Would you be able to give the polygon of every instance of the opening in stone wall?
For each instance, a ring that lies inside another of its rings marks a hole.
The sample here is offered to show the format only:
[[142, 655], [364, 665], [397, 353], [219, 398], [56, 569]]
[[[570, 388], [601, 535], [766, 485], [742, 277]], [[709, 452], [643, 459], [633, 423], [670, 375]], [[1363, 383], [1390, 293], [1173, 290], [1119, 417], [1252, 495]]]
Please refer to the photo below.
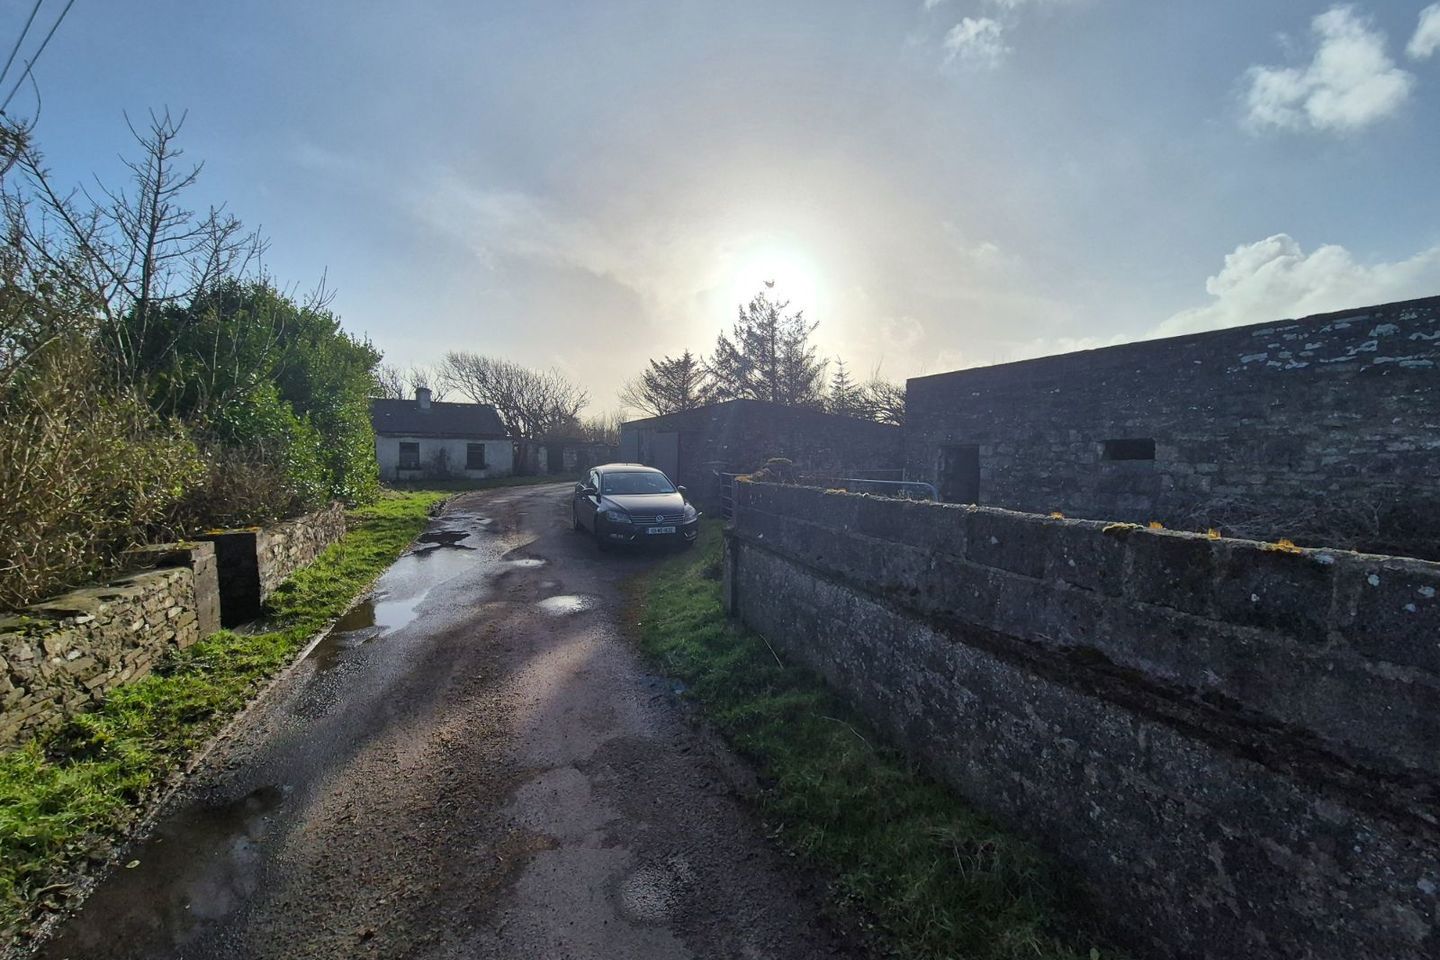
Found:
[[1105, 440], [1103, 444], [1103, 460], [1155, 460], [1156, 448], [1155, 440], [1151, 438], [1120, 438]]

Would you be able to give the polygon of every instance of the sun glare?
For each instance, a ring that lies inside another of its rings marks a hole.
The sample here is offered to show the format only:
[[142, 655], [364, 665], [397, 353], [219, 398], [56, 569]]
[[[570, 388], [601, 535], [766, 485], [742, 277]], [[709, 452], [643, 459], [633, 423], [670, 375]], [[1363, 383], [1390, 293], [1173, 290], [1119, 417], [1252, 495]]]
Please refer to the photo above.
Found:
[[819, 307], [819, 283], [814, 265], [806, 257], [791, 249], [771, 246], [749, 251], [738, 259], [738, 265], [733, 274], [731, 297], [734, 305], [746, 304], [758, 293], [763, 291], [772, 299], [780, 302], [789, 301], [791, 311], [802, 310], [813, 320]]

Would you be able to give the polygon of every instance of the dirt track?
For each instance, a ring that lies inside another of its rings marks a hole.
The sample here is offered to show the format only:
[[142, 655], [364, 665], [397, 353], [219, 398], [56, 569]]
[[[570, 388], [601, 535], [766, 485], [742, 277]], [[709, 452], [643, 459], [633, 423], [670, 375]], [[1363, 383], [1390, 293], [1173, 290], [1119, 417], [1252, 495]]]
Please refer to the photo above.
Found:
[[235, 737], [213, 753], [149, 838], [121, 858], [139, 865], [116, 870], [40, 955], [81, 958], [332, 958], [362, 956], [421, 958], [814, 958], [858, 955], [817, 917], [816, 892], [763, 838], [736, 795], [746, 789], [746, 770], [686, 717], [668, 680], [651, 675], [620, 635], [621, 584], [651, 557], [598, 554], [592, 542], [569, 529], [568, 488], [543, 485], [474, 493], [458, 498], [381, 581], [374, 602], [361, 607], [287, 678]]

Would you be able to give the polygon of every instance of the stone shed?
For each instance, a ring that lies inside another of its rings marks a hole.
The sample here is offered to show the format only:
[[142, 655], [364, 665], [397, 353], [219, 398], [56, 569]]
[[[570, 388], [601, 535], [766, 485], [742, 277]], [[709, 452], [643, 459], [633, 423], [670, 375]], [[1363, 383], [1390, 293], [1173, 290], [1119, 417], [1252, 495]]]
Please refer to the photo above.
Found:
[[902, 453], [900, 427], [808, 409], [751, 400], [734, 400], [667, 415], [623, 423], [619, 451], [619, 460], [659, 467], [702, 502], [714, 503], [719, 497], [717, 473], [751, 472], [773, 456], [791, 459], [801, 471], [839, 475], [892, 471], [898, 479]]
[[[1433, 523], [1440, 510], [1440, 296], [1304, 318], [1156, 340], [917, 378], [908, 381], [905, 456], [908, 477], [935, 482], [944, 500], [1090, 518], [1180, 523], [1209, 514], [1271, 516], [1281, 527], [1317, 513], [1388, 517], [1391, 528]], [[1392, 543], [1363, 545], [1384, 552], [1397, 552]]]

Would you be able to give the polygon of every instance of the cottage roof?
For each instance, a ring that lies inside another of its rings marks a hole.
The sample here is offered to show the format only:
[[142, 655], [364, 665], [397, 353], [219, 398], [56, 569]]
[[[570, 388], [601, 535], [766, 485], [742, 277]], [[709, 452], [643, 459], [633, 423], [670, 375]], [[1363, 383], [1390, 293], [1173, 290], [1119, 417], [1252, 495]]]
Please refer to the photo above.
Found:
[[416, 399], [372, 399], [370, 411], [373, 428], [377, 434], [414, 436], [497, 439], [506, 437], [506, 431], [494, 406], [488, 404], [445, 402], [431, 402], [423, 408]]

